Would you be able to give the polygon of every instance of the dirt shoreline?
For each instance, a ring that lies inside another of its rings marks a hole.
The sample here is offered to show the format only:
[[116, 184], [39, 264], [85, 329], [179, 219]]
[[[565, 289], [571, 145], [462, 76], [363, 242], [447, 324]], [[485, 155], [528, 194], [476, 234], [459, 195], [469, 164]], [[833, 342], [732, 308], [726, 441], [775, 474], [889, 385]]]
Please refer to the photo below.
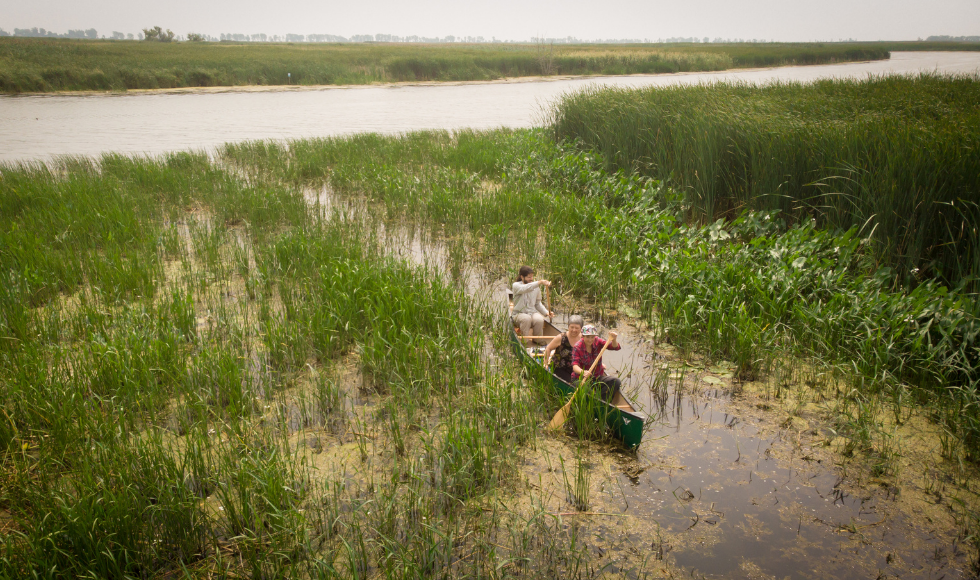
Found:
[[694, 71], [671, 73], [608, 75], [568, 75], [509, 77], [487, 80], [453, 81], [405, 81], [381, 83], [334, 85], [246, 85], [203, 87], [187, 87], [148, 89], [130, 89], [123, 91], [73, 91], [29, 92], [1, 95], [6, 97], [85, 96], [120, 96], [143, 95], [179, 94], [259, 93], [268, 92], [295, 92], [356, 89], [479, 85], [550, 82], [585, 79], [620, 78], [643, 78], [714, 74], [724, 74], [734, 72], [759, 72], [794, 67], [836, 66], [842, 64], [859, 64], [878, 61], [865, 60], [817, 64], [813, 65], [791, 65], [768, 67], [742, 68], [734, 68], [712, 71]]

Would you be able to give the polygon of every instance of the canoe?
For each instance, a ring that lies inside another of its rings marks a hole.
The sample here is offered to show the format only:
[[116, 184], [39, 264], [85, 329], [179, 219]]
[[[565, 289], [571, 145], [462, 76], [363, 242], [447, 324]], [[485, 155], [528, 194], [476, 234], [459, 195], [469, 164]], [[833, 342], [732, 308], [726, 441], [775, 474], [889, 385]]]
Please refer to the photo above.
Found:
[[[628, 449], [636, 449], [641, 442], [646, 415], [636, 409], [636, 405], [627, 399], [620, 390], [611, 403], [603, 402], [596, 412], [597, 418], [605, 417], [606, 425], [617, 439], [621, 440]], [[508, 326], [513, 350], [524, 366], [533, 372], [542, 372], [547, 374], [563, 399], [567, 401], [575, 391], [575, 386], [558, 377], [544, 367], [542, 358], [529, 351], [518, 335], [518, 330], [511, 323], [508, 316]], [[551, 338], [562, 332], [546, 320], [542, 336]], [[508, 312], [514, 307], [511, 301]]]

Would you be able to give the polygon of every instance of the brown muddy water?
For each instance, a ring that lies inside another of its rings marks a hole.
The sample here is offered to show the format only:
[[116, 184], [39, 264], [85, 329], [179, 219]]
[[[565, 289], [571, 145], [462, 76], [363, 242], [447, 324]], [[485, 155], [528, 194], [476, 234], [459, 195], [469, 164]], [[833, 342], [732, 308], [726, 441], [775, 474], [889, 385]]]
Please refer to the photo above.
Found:
[[726, 72], [579, 78], [514, 82], [346, 87], [316, 87], [309, 90], [249, 91], [247, 87], [223, 92], [0, 96], [0, 162], [46, 160], [63, 155], [95, 156], [108, 151], [123, 154], [158, 154], [169, 151], [211, 149], [227, 142], [263, 139], [288, 139], [331, 136], [365, 132], [396, 133], [427, 129], [477, 129], [530, 127], [540, 122], [542, 109], [565, 93], [580, 90], [592, 84], [637, 87], [737, 81], [764, 83], [776, 81], [811, 81], [822, 78], [862, 78], [872, 74], [909, 74], [925, 71], [952, 73], [974, 73], [980, 70], [980, 52], [895, 52], [888, 61], [730, 71]]
[[[605, 558], [613, 572], [646, 557], [648, 568], [670, 577], [739, 578], [969, 578], [971, 550], [963, 545], [963, 523], [955, 514], [954, 488], [935, 464], [928, 465], [910, 449], [894, 477], [871, 477], [860, 461], [842, 456], [840, 443], [813, 402], [800, 405], [791, 392], [792, 413], [762, 384], [739, 384], [732, 376], [733, 365], [723, 361], [683, 360], [672, 346], [656, 343], [633, 324], [622, 322], [606, 328], [618, 330], [624, 349], [606, 354], [609, 370], [624, 379], [624, 388], [652, 419], [635, 457], [611, 447], [593, 446], [588, 456], [593, 476], [590, 512], [604, 515], [577, 515], [568, 504], [558, 462], [545, 444], [544, 456], [529, 457], [525, 470], [528, 481], [550, 491], [550, 504], [574, 526], [588, 519], [586, 543], [601, 562]], [[573, 472], [567, 447], [562, 453], [566, 468]], [[958, 491], [975, 499], [974, 492]]]
[[[755, 578], [969, 578], [976, 552], [966, 543], [967, 523], [961, 516], [961, 502], [977, 506], [977, 488], [971, 476], [941, 461], [932, 424], [922, 418], [906, 421], [907, 429], [893, 433], [897, 454], [886, 473], [875, 473], [831, 427], [836, 397], [830, 377], [810, 367], [789, 365], [758, 382], [740, 382], [733, 376], [734, 364], [721, 360], [708, 361], [659, 341], [650, 328], [626, 315], [627, 306], [607, 316], [599, 330], [619, 332], [623, 350], [605, 353], [608, 371], [624, 379], [624, 390], [650, 417], [641, 446], [634, 455], [613, 444], [581, 443], [569, 437], [545, 435], [525, 451], [512, 507], [526, 517], [544, 511], [577, 537], [590, 553], [596, 572], [636, 578], [644, 571], [658, 577]], [[461, 254], [460, 240], [444, 240], [436, 233], [376, 220], [375, 233], [391, 254], [428, 267], [463, 284], [471, 296], [491, 309], [504, 309], [510, 276]], [[327, 187], [306, 194], [325, 214], [364, 215], [371, 213], [361, 200], [340, 199]], [[574, 481], [581, 465], [588, 481], [587, 508], [575, 508]], [[575, 306], [560, 298], [555, 301], [556, 323], [562, 329]], [[351, 412], [362, 414], [376, 402], [358, 397]], [[346, 453], [353, 458], [358, 447], [348, 440]], [[507, 353], [488, 353], [493, 357], [512, 357]]]

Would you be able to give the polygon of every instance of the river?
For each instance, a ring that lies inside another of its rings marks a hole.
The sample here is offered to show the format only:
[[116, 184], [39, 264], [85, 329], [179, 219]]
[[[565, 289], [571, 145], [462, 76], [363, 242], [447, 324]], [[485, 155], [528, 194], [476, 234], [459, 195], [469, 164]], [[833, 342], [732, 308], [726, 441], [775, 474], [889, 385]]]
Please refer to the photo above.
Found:
[[395, 133], [426, 129], [528, 127], [541, 123], [545, 106], [564, 93], [596, 84], [630, 87], [682, 85], [726, 81], [765, 83], [776, 81], [811, 81], [823, 78], [856, 78], [889, 73], [913, 74], [922, 70], [949, 73], [977, 73], [980, 69], [980, 52], [895, 52], [890, 60], [843, 64], [740, 70], [723, 72], [525, 80], [497, 82], [256, 90], [247, 88], [177, 92], [9, 96], [0, 97], [0, 162], [45, 160], [64, 155], [92, 156], [107, 152], [130, 154], [158, 154], [172, 150], [209, 149], [227, 142], [264, 139], [291, 139], [365, 132]]

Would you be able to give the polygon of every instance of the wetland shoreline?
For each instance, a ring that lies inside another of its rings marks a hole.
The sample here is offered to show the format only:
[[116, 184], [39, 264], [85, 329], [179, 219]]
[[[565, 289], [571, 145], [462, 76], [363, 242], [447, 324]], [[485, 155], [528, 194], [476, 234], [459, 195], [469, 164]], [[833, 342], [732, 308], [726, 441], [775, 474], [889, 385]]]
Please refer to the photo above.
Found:
[[[214, 152], [130, 158], [114, 155], [0, 169], [0, 393], [5, 401], [0, 464], [0, 578], [56, 569], [63, 577], [154, 573], [217, 576], [341, 578], [388, 577], [596, 578], [901, 576], [967, 578], [980, 572], [980, 501], [965, 411], [896, 374], [854, 364], [857, 354], [927, 357], [921, 344], [894, 341], [875, 306], [887, 302], [886, 320], [901, 320], [920, 306], [944, 317], [965, 307], [957, 291], [911, 292], [878, 277], [871, 247], [852, 234], [749, 212], [732, 221], [698, 221], [680, 190], [633, 172], [609, 171], [601, 153], [557, 142], [544, 130], [497, 130], [229, 144]], [[638, 453], [626, 453], [603, 437], [585, 441], [543, 428], [560, 404], [550, 384], [524, 374], [511, 354], [497, 296], [519, 263], [531, 263], [556, 284], [555, 308], [619, 330], [626, 347], [606, 361], [652, 418]], [[824, 319], [825, 327], [858, 347], [819, 350], [805, 332], [824, 292], [853, 297], [851, 315]], [[802, 268], [801, 251], [820, 267]], [[849, 326], [879, 328], [869, 337]]]
[[888, 58], [888, 48], [864, 43], [805, 43], [633, 45], [573, 45], [551, 46], [522, 44], [424, 45], [399, 44], [175, 43], [53, 40], [48, 39], [0, 38], [0, 57], [8, 64], [0, 74], [0, 93], [47, 92], [63, 90], [107, 90], [252, 85], [345, 85], [377, 82], [490, 80], [505, 77], [598, 74], [608, 75], [719, 70], [788, 64], [814, 64]]
[[[599, 73], [578, 75], [523, 76], [483, 80], [404, 81], [338, 85], [334, 84], [312, 85], [262, 85], [160, 88], [95, 91], [96, 90], [76, 91], [68, 90], [44, 92], [27, 92], [5, 95], [0, 95], [12, 98], [22, 97], [97, 96], [125, 96], [187, 94], [262, 93], [319, 91], [410, 87], [471, 86], [528, 83], [557, 82], [573, 80], [603, 79], [610, 76]], [[735, 70], [746, 73], [770, 71], [791, 66], [806, 66], [810, 67], [823, 66], [824, 63], [806, 65], [780, 65], [765, 67], [728, 69], [716, 71], [692, 71], [653, 73], [641, 73], [614, 75], [619, 79], [639, 79], [679, 77], [694, 75], [717, 74], [721, 75]], [[864, 61], [847, 61], [848, 65], [875, 62], [871, 60]]]

